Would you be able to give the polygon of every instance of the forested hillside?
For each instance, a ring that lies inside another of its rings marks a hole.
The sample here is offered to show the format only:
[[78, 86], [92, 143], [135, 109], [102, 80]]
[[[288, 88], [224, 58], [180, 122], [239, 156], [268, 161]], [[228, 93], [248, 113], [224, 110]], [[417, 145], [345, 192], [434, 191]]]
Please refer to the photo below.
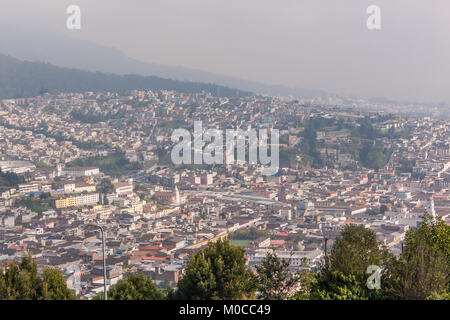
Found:
[[180, 81], [161, 78], [153, 76], [121, 75], [84, 71], [73, 69], [57, 67], [46, 63], [21, 61], [12, 57], [0, 54], [0, 98], [18, 98], [34, 96], [45, 93], [100, 91], [114, 91], [119, 92], [124, 90], [139, 89], [164, 90], [173, 90], [184, 93], [194, 93], [204, 91], [209, 92], [216, 96], [233, 97], [250, 95], [251, 93], [213, 84]]

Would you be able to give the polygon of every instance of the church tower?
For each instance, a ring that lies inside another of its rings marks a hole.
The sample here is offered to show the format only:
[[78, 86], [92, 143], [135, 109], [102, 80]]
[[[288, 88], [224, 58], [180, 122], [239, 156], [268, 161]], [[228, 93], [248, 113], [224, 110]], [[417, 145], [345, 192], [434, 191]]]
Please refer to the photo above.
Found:
[[435, 206], [433, 197], [431, 197], [429, 207], [428, 205], [428, 210], [427, 210], [430, 215], [434, 218], [438, 217], [437, 216], [435, 210]]

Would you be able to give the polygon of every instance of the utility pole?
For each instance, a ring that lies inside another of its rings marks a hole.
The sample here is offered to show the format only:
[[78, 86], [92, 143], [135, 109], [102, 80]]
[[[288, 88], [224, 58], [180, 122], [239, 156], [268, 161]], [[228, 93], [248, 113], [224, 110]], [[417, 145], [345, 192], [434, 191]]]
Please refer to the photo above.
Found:
[[91, 226], [99, 228], [101, 232], [102, 242], [103, 263], [103, 268], [104, 286], [104, 300], [107, 300], [107, 285], [106, 266], [105, 247], [104, 230], [102, 226], [95, 224], [89, 224], [86, 226]]
[[323, 225], [323, 223], [319, 223], [319, 227], [322, 233], [323, 241], [324, 239], [324, 252], [326, 258], [327, 244], [327, 240], [329, 239], [327, 239]]

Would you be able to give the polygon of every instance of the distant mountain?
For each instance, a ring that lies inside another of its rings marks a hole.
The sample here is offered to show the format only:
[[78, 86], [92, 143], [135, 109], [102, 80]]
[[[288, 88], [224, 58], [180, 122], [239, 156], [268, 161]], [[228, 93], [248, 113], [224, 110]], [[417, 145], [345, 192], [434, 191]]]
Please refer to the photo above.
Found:
[[35, 96], [47, 92], [51, 93], [68, 92], [105, 91], [121, 91], [135, 89], [170, 90], [186, 93], [193, 93], [205, 91], [217, 96], [236, 97], [252, 95], [251, 93], [213, 84], [200, 83], [165, 79], [154, 76], [122, 75], [107, 73], [83, 71], [75, 69], [59, 67], [47, 63], [22, 61], [12, 57], [0, 54], [0, 98], [15, 98]]
[[135, 74], [145, 76], [155, 76], [183, 81], [189, 81], [211, 83], [219, 85], [262, 94], [303, 97], [328, 96], [324, 91], [294, 88], [278, 85], [270, 85], [258, 82], [245, 80], [229, 76], [176, 66], [168, 66], [138, 61], [127, 56], [119, 50], [70, 37], [60, 34], [33, 30], [21, 30], [16, 27], [2, 26], [2, 35], [0, 39], [0, 52], [11, 55], [23, 60], [46, 62], [57, 66], [73, 68], [90, 71], [97, 71], [122, 75], [129, 74]]

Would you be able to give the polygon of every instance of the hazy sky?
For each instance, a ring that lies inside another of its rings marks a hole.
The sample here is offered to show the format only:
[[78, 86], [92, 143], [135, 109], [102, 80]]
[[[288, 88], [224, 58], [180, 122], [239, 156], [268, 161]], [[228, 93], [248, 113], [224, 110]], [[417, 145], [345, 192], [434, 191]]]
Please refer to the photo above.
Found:
[[[144, 61], [170, 65], [179, 65], [274, 84], [279, 84], [368, 97], [382, 96], [396, 99], [450, 102], [450, 0], [218, 0], [10, 0], [1, 0], [0, 21], [28, 28], [44, 28], [117, 48], [131, 57]], [[82, 10], [82, 31], [67, 31], [65, 24], [67, 17], [65, 10], [69, 4], [78, 4]], [[372, 4], [381, 6], [382, 31], [369, 31], [366, 27], [366, 8]]]

